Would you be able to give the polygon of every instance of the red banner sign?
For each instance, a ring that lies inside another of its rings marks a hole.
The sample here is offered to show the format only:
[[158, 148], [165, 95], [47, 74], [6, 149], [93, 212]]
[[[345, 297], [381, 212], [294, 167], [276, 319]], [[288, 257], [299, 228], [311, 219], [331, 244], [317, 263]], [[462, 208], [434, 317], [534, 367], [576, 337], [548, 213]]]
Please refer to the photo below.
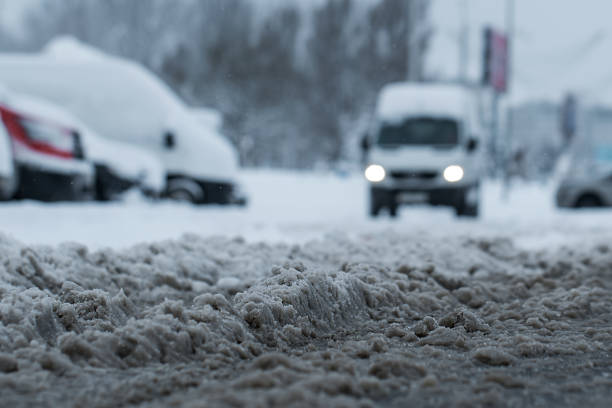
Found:
[[484, 62], [483, 79], [483, 83], [491, 87], [499, 93], [503, 93], [507, 90], [508, 64], [508, 40], [507, 36], [491, 28], [485, 28], [485, 35]]

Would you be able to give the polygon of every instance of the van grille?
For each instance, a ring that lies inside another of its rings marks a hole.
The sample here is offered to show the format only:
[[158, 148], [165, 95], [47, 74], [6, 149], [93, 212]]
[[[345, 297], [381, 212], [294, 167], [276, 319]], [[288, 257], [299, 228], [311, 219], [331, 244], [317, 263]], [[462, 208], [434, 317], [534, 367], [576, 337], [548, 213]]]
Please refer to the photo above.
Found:
[[391, 177], [395, 179], [404, 180], [430, 180], [435, 179], [438, 175], [438, 173], [434, 171], [419, 171], [405, 172], [395, 171], [391, 173]]

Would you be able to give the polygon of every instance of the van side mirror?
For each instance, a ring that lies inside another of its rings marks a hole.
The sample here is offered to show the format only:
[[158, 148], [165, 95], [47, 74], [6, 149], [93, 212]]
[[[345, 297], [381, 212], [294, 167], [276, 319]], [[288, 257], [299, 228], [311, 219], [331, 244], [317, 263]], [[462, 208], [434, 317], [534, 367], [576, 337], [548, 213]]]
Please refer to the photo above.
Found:
[[176, 145], [176, 139], [175, 135], [172, 131], [168, 131], [164, 133], [163, 138], [163, 144], [165, 148], [169, 150], [173, 149]]
[[468, 140], [466, 147], [468, 152], [472, 153], [473, 152], [478, 148], [478, 141], [476, 138], [472, 137]]

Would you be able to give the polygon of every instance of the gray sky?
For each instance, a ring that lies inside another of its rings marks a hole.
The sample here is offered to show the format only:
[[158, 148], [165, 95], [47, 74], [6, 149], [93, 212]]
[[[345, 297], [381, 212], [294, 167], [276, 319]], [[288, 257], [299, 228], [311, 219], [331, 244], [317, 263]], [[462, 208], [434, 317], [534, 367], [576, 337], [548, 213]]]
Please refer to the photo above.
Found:
[[0, 0], [0, 25], [17, 34], [22, 33], [25, 28], [21, 23], [22, 14], [38, 0]]
[[[558, 101], [566, 91], [574, 91], [590, 102], [604, 102], [612, 106], [612, 26], [610, 22], [612, 14], [612, 0], [516, 0], [516, 34], [512, 100], [519, 101], [534, 98]], [[468, 20], [470, 31], [470, 55], [469, 74], [472, 79], [478, 79], [481, 71], [482, 30], [488, 23], [500, 29], [505, 29], [505, 0], [432, 0], [432, 22], [435, 32], [427, 62], [428, 71], [446, 78], [456, 77], [458, 73], [458, 35], [461, 25], [461, 4], [468, 4]], [[39, 0], [0, 0], [0, 24], [18, 32], [27, 29], [19, 24], [19, 17], [26, 8]], [[287, 2], [292, 2], [309, 7], [319, 4], [324, 0], [251, 0], [259, 5], [262, 12]], [[377, 0], [353, 0], [360, 2], [372, 2]]]

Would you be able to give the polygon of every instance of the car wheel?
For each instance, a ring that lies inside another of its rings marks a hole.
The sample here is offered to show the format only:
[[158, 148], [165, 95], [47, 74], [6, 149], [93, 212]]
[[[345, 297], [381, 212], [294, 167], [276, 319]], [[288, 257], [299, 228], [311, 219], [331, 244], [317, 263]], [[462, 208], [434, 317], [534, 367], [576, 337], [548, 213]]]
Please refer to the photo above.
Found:
[[172, 200], [182, 202], [189, 202], [194, 203], [195, 201], [195, 197], [190, 192], [186, 190], [178, 189], [179, 190], [174, 190], [168, 193], [168, 197]]
[[204, 192], [201, 186], [194, 181], [187, 179], [174, 179], [169, 181], [166, 193], [166, 195], [169, 199], [181, 202], [188, 202], [196, 204], [204, 202]]

